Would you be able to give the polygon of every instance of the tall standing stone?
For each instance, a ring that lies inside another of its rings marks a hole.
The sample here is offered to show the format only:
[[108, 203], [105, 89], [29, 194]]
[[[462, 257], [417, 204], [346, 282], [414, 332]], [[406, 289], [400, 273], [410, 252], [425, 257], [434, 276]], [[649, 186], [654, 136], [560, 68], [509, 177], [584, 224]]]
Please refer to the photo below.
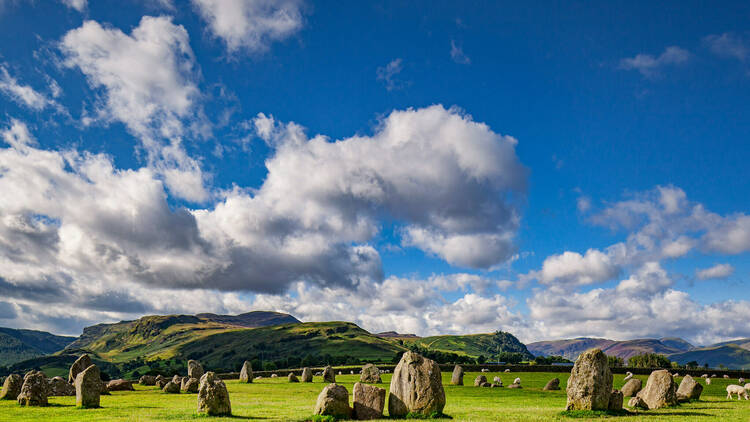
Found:
[[247, 361], [245, 361], [240, 372], [239, 378], [240, 382], [245, 383], [252, 383], [253, 379], [253, 372], [251, 363]]
[[348, 396], [348, 392], [344, 386], [331, 383], [322, 390], [317, 399], [314, 411], [314, 415], [329, 415], [339, 419], [348, 419], [351, 414], [351, 410], [349, 406]]
[[302, 372], [301, 381], [307, 383], [313, 382], [313, 374], [312, 370], [308, 367], [304, 367]]
[[204, 373], [204, 369], [200, 363], [194, 360], [189, 360], [187, 365], [188, 367], [188, 378], [193, 378], [200, 379]]
[[442, 385], [441, 372], [437, 363], [414, 352], [406, 351], [395, 369], [391, 380], [388, 404], [389, 413], [391, 417], [402, 417], [411, 412], [429, 416], [434, 413], [441, 413], [446, 403], [445, 393]]
[[359, 382], [354, 384], [353, 391], [353, 415], [354, 419], [361, 420], [382, 419], [385, 401], [386, 390], [375, 386], [367, 385]]
[[326, 366], [323, 371], [323, 378], [324, 382], [333, 383], [335, 383], [335, 373], [332, 368], [331, 366]]
[[365, 383], [374, 384], [382, 382], [379, 370], [374, 364], [369, 363], [364, 365], [361, 371], [360, 382]]
[[77, 375], [79, 373], [91, 366], [93, 362], [88, 354], [82, 354], [71, 366], [69, 372], [68, 383], [74, 383]]
[[607, 357], [600, 349], [590, 349], [579, 356], [575, 363], [567, 384], [567, 401], [566, 410], [608, 410], [610, 401], [610, 396], [612, 392], [613, 376], [609, 368]]
[[676, 393], [678, 401], [681, 400], [686, 401], [699, 399], [703, 389], [703, 386], [697, 382], [690, 375], [686, 375], [682, 380], [678, 388]]
[[24, 376], [24, 381], [17, 399], [18, 403], [23, 406], [47, 406], [48, 402], [48, 385], [46, 377], [41, 371], [31, 371]]
[[452, 385], [458, 385], [462, 386], [464, 385], [463, 380], [464, 372], [463, 368], [459, 365], [455, 365], [455, 366], [452, 373], [451, 382]]
[[231, 415], [231, 405], [228, 392], [226, 386], [222, 380], [217, 377], [214, 372], [208, 371], [201, 377], [198, 392], [198, 406], [197, 411], [200, 413], [205, 413], [211, 416], [226, 416]]
[[656, 370], [651, 373], [647, 381], [645, 388], [636, 395], [642, 399], [649, 409], [657, 409], [669, 406], [677, 405], [676, 386], [670, 373], [666, 370]]
[[100, 371], [98, 367], [92, 364], [83, 371], [78, 373], [74, 382], [76, 391], [76, 406], [83, 408], [98, 408], [100, 405], [100, 396], [101, 386]]
[[16, 374], [12, 374], [5, 378], [2, 389], [0, 393], [0, 400], [16, 400], [18, 395], [20, 394], [21, 388], [23, 384], [23, 380], [20, 375]]

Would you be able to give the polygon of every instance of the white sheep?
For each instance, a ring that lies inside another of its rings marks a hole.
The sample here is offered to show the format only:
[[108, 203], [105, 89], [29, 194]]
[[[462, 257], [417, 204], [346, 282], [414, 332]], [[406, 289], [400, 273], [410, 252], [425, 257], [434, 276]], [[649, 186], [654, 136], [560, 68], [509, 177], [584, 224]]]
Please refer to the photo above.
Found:
[[706, 378], [705, 380], [707, 385], [711, 385], [711, 378]]
[[737, 385], [729, 385], [726, 387], [727, 395], [727, 399], [732, 399], [732, 394], [737, 394], [737, 398], [739, 401], [741, 397], [744, 397], [746, 401], [747, 399], [748, 401], [748, 396], [747, 392], [743, 386]]
[[744, 385], [744, 387], [746, 391], [750, 391], [750, 383], [748, 383]]
[[520, 378], [516, 378], [513, 383], [514, 384], [520, 385], [521, 384], [521, 380]]
[[626, 374], [626, 378], [625, 376], [624, 381], [626, 381], [626, 382], [632, 378], [633, 377], [633, 373], [632, 373], [628, 371]]

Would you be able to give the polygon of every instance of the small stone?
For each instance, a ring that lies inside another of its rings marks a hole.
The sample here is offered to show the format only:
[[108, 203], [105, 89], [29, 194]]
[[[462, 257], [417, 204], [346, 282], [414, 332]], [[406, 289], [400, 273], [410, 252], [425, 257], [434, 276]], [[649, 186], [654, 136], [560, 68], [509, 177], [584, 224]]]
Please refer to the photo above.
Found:
[[479, 375], [475, 378], [474, 383], [474, 387], [481, 386], [481, 384], [486, 383], [487, 381], [486, 377], [483, 375]]
[[180, 393], [180, 388], [181, 384], [177, 383], [174, 381], [168, 381], [162, 390], [165, 393], [172, 394], [176, 394]]
[[544, 386], [543, 390], [546, 391], [560, 390], [559, 384], [560, 382], [559, 378], [553, 378]]
[[151, 375], [143, 375], [145, 376], [141, 376], [139, 380], [139, 384], [146, 386], [152, 386], [156, 384], [156, 377]]
[[332, 383], [323, 388], [317, 399], [314, 411], [314, 415], [329, 415], [339, 419], [348, 419], [351, 414], [351, 410], [349, 407], [348, 392], [345, 387], [334, 383]]
[[112, 391], [135, 391], [130, 381], [122, 379], [112, 380], [107, 383], [107, 390], [111, 392]]
[[608, 407], [608, 410], [622, 410], [623, 406], [624, 397], [622, 392], [618, 390], [613, 390], [610, 395]]
[[632, 378], [628, 380], [622, 388], [621, 391], [625, 397], [634, 397], [637, 393], [641, 391], [642, 387], [642, 380], [637, 378]]
[[184, 378], [181, 384], [180, 389], [182, 393], [197, 393], [199, 386], [199, 379], [195, 378]]
[[295, 374], [290, 372], [288, 375], [288, 382], [293, 383], [298, 383], [299, 381], [299, 380]]

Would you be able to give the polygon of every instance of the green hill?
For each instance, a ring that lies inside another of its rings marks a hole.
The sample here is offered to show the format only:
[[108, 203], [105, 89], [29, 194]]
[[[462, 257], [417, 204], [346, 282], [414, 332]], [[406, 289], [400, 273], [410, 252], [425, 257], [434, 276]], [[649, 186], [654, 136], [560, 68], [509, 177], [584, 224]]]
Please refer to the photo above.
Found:
[[519, 341], [516, 337], [509, 333], [499, 331], [492, 334], [457, 335], [447, 335], [427, 337], [411, 339], [403, 339], [404, 344], [413, 344], [421, 348], [466, 355], [475, 358], [483, 356], [489, 360], [497, 359], [501, 359], [504, 353], [519, 353], [523, 359], [528, 360], [533, 359], [533, 355], [529, 351], [524, 344]]
[[701, 365], [707, 364], [711, 367], [715, 368], [721, 365], [731, 369], [750, 369], [750, 350], [733, 343], [728, 344], [698, 348], [685, 352], [668, 355], [670, 360], [683, 364], [694, 361]]
[[75, 340], [75, 337], [69, 337], [53, 335], [47, 332], [30, 330], [5, 328], [0, 327], [0, 366], [8, 366], [21, 361], [53, 353], [62, 349]]
[[694, 348], [691, 344], [684, 340], [679, 338], [639, 339], [619, 341], [596, 338], [578, 338], [571, 339], [535, 342], [527, 345], [530, 351], [537, 356], [548, 356], [557, 355], [573, 361], [583, 352], [594, 347], [599, 348], [608, 355], [620, 357], [626, 360], [635, 355], [647, 353], [654, 353], [667, 355], [684, 352]]

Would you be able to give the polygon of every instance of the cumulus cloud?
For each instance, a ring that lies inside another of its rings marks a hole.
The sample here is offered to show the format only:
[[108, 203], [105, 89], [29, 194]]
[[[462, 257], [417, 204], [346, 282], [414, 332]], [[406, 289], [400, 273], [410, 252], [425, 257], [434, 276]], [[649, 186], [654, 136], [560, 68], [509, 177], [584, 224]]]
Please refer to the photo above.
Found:
[[748, 45], [746, 40], [732, 33], [724, 33], [720, 35], [711, 35], [707, 36], [703, 39], [703, 43], [709, 48], [711, 52], [720, 57], [727, 58], [734, 58], [744, 63], [750, 55], [750, 48]]
[[283, 0], [279, 1], [271, 0], [191, 0], [207, 24], [213, 35], [223, 40], [229, 52], [235, 52], [242, 49], [252, 52], [262, 52], [268, 49], [272, 42], [283, 40], [298, 32], [303, 26], [302, 0]]
[[82, 12], [86, 9], [87, 5], [87, 0], [61, 0], [63, 4], [70, 8], [77, 10], [78, 12]]
[[455, 41], [451, 40], [451, 47], [450, 54], [451, 58], [455, 63], [462, 64], [470, 64], [471, 60], [464, 52], [462, 48], [455, 43]]
[[609, 280], [617, 276], [620, 270], [611, 260], [609, 256], [602, 252], [594, 249], [589, 249], [584, 255], [574, 252], [567, 251], [562, 254], [549, 256], [544, 260], [541, 271], [537, 275], [540, 282], [544, 284], [560, 283], [564, 284], [585, 285]]
[[[206, 200], [208, 195], [203, 186], [203, 175], [198, 161], [188, 155], [180, 143], [187, 131], [202, 131], [206, 127], [201, 118], [202, 112], [198, 104], [201, 95], [197, 85], [198, 75], [187, 31], [182, 26], [173, 24], [170, 18], [144, 16], [130, 36], [115, 28], [106, 27], [95, 21], [87, 21], [79, 28], [69, 31], [59, 43], [67, 66], [81, 69], [92, 88], [103, 90], [101, 104], [97, 107], [95, 119], [108, 121], [115, 120], [122, 122], [132, 134], [139, 138], [147, 152], [149, 162], [163, 174], [170, 189], [179, 197], [198, 202]], [[167, 139], [166, 145], [161, 139]]]
[[18, 80], [10, 75], [6, 67], [0, 64], [0, 91], [16, 102], [37, 111], [41, 110], [54, 103], [49, 98], [34, 89], [30, 86], [19, 83]]
[[696, 271], [696, 275], [700, 280], [715, 279], [724, 279], [730, 277], [734, 272], [734, 267], [729, 264], [718, 264], [711, 267], [703, 269]]
[[388, 91], [404, 88], [405, 83], [397, 78], [397, 76], [403, 69], [401, 57], [391, 60], [387, 65], [376, 68], [376, 74], [377, 80], [381, 81], [385, 86]]
[[690, 53], [686, 50], [676, 46], [669, 46], [659, 56], [655, 56], [648, 54], [639, 54], [631, 58], [625, 58], [620, 61], [620, 68], [626, 70], [636, 70], [641, 73], [644, 77], [650, 78], [658, 75], [661, 69], [668, 66], [685, 64], [690, 59]]

